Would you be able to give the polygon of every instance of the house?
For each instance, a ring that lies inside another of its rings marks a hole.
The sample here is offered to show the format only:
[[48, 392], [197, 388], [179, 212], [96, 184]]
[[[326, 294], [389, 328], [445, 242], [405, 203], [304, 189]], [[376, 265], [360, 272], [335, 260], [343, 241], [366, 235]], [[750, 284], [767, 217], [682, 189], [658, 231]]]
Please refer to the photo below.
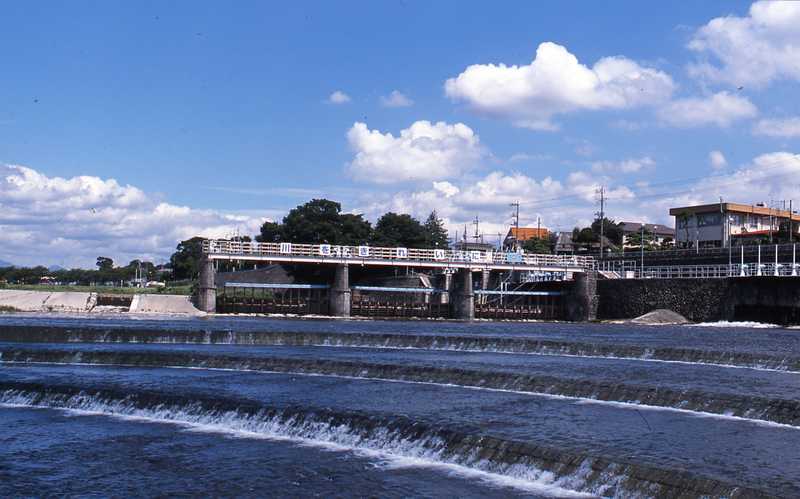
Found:
[[556, 242], [554, 250], [555, 254], [573, 254], [575, 251], [575, 246], [572, 240], [572, 232], [558, 232], [556, 235]]
[[641, 236], [643, 226], [645, 235], [645, 240], [650, 242], [651, 245], [662, 247], [668, 245], [674, 246], [675, 236], [675, 229], [662, 224], [652, 224], [637, 222], [620, 222], [619, 225], [622, 230], [622, 246], [624, 249], [635, 248], [641, 248], [639, 243]]
[[797, 240], [800, 235], [800, 216], [796, 212], [769, 207], [764, 203], [750, 205], [735, 203], [715, 203], [711, 204], [671, 208], [669, 214], [675, 217], [676, 244], [680, 248], [695, 247], [699, 248], [710, 247], [723, 248], [746, 244], [757, 244], [761, 242], [780, 242], [790, 239]]
[[544, 228], [530, 227], [511, 227], [508, 232], [508, 233], [503, 242], [503, 248], [514, 248], [528, 240], [537, 238], [544, 239], [549, 238], [549, 234], [548, 229]]

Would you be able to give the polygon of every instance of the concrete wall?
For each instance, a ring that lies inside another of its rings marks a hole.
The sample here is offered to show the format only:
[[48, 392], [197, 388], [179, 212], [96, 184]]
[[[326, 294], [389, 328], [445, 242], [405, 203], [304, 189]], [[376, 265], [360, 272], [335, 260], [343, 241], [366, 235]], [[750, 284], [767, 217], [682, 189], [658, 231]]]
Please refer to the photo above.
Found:
[[727, 320], [748, 320], [784, 324], [800, 324], [800, 277], [755, 277], [720, 279], [623, 279], [598, 281], [598, 292], [599, 298], [598, 319], [630, 319], [659, 308], [670, 309], [696, 322]]

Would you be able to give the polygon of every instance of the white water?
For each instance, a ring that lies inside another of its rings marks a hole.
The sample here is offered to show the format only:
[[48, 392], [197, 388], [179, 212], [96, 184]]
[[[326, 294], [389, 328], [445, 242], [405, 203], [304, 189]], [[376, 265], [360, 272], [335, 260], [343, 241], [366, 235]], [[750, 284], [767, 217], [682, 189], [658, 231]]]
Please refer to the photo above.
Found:
[[[324, 422], [304, 420], [296, 416], [283, 422], [280, 417], [270, 417], [262, 414], [250, 415], [229, 411], [220, 413], [206, 411], [198, 406], [139, 408], [123, 401], [104, 400], [85, 395], [51, 398], [43, 403], [37, 401], [33, 394], [6, 391], [0, 393], [0, 407], [25, 407], [63, 410], [76, 415], [100, 415], [135, 421], [175, 424], [192, 431], [220, 433], [242, 438], [261, 438], [323, 448], [334, 451], [349, 451], [378, 460], [388, 467], [422, 467], [435, 468], [492, 483], [499, 486], [511, 487], [537, 494], [555, 497], [591, 497], [595, 495], [575, 491], [587, 487], [585, 478], [591, 471], [590, 463], [585, 462], [574, 474], [561, 477], [528, 465], [509, 465], [481, 460], [469, 455], [447, 455], [445, 442], [437, 437], [427, 437], [418, 441], [408, 440], [398, 433], [381, 428], [366, 435], [362, 432], [344, 425], [333, 426]], [[613, 484], [607, 484], [592, 492], [601, 494]]]
[[776, 324], [746, 321], [718, 321], [716, 322], [705, 322], [693, 324], [687, 324], [686, 327], [706, 327], [729, 328], [750, 328], [755, 329], [778, 328], [782, 327]]
[[328, 377], [342, 379], [392, 383], [426, 385], [457, 389], [475, 390], [502, 393], [509, 393], [558, 400], [570, 401], [582, 404], [594, 404], [611, 406], [631, 410], [669, 411], [693, 416], [741, 422], [770, 427], [800, 430], [800, 426], [780, 423], [754, 417], [736, 416], [729, 412], [718, 413], [674, 407], [643, 404], [638, 401], [613, 401], [587, 397], [583, 397], [510, 389], [485, 387], [428, 381], [394, 379], [364, 376], [355, 376], [335, 374], [250, 369], [242, 367], [236, 368], [201, 367], [197, 366], [173, 366], [167, 365], [155, 367], [147, 367], [131, 364], [101, 364], [82, 362], [47, 362], [3, 361], [0, 357], [0, 364], [15, 364], [52, 365], [102, 367], [112, 368], [117, 367], [213, 371], [316, 377]]

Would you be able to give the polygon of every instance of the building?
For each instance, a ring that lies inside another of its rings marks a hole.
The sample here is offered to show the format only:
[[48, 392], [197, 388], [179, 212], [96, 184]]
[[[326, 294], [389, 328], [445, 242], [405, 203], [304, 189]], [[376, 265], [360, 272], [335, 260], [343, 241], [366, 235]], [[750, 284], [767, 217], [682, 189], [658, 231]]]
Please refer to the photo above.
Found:
[[797, 242], [800, 232], [800, 216], [795, 212], [768, 207], [763, 203], [752, 205], [733, 203], [717, 203], [713, 204], [671, 208], [670, 215], [675, 217], [675, 235], [676, 245], [681, 248], [695, 247], [699, 248], [710, 247], [722, 248], [747, 244], [758, 244], [764, 242], [786, 242], [790, 239]]
[[651, 245], [661, 247], [668, 246], [673, 246], [675, 241], [675, 229], [664, 225], [635, 222], [620, 222], [619, 225], [623, 232], [622, 239], [622, 245], [624, 249], [635, 248], [640, 248], [639, 241], [642, 231], [642, 227], [644, 224], [645, 240], [650, 241]]
[[508, 248], [513, 248], [531, 239], [549, 239], [549, 234], [548, 229], [544, 228], [530, 227], [511, 227], [509, 230], [503, 242], [503, 247]]

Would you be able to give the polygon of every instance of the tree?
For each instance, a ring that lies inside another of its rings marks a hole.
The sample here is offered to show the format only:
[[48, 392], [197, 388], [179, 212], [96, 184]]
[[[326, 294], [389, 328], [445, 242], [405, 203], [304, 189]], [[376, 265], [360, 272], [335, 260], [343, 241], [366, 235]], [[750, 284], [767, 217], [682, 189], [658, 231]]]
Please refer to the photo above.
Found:
[[424, 233], [425, 231], [425, 247], [432, 248], [445, 248], [449, 246], [448, 234], [443, 221], [438, 216], [436, 211], [434, 209], [430, 214], [423, 225]]
[[111, 271], [114, 266], [113, 261], [110, 257], [99, 256], [97, 259], [96, 264], [99, 270], [104, 272]]
[[536, 237], [527, 240], [523, 242], [522, 247], [524, 251], [528, 253], [543, 254], [552, 254], [552, 249], [551, 242], [549, 238], [542, 238]]
[[407, 214], [397, 214], [392, 212], [388, 212], [381, 217], [377, 222], [372, 237], [372, 243], [377, 246], [400, 247], [417, 248], [424, 247], [426, 243], [426, 232], [422, 224], [417, 220]]
[[256, 237], [256, 241], [265, 243], [278, 242], [284, 238], [282, 225], [271, 221], [267, 221], [260, 227], [260, 234]]
[[170, 263], [173, 270], [173, 276], [177, 279], [193, 279], [198, 275], [200, 262], [202, 258], [202, 237], [192, 237], [194, 238], [182, 241], [177, 245], [177, 251], [170, 257]]
[[677, 224], [679, 228], [683, 228], [685, 232], [685, 236], [683, 244], [685, 248], [691, 246], [690, 241], [689, 226], [689, 222], [692, 217], [692, 212], [688, 210], [683, 210], [676, 215]]
[[643, 246], [645, 251], [649, 251], [654, 249], [655, 241], [655, 235], [651, 232], [645, 229], [643, 236], [641, 231], [639, 231], [632, 233], [628, 237], [628, 244], [634, 247], [639, 248]]
[[361, 215], [341, 214], [341, 204], [325, 199], [314, 199], [293, 209], [284, 217], [281, 229], [282, 240], [299, 243], [325, 243], [345, 245], [363, 244], [368, 238], [371, 231], [371, 225]]
[[341, 214], [341, 237], [336, 244], [349, 245], [353, 246], [363, 244], [369, 241], [372, 233], [372, 228], [370, 223], [363, 219], [363, 215], [359, 214]]
[[[623, 228], [612, 219], [603, 218], [602, 222], [603, 234], [610, 242], [621, 247], [623, 235]], [[599, 241], [601, 224], [600, 218], [596, 218], [591, 225], [591, 229], [595, 236], [595, 242]]]

